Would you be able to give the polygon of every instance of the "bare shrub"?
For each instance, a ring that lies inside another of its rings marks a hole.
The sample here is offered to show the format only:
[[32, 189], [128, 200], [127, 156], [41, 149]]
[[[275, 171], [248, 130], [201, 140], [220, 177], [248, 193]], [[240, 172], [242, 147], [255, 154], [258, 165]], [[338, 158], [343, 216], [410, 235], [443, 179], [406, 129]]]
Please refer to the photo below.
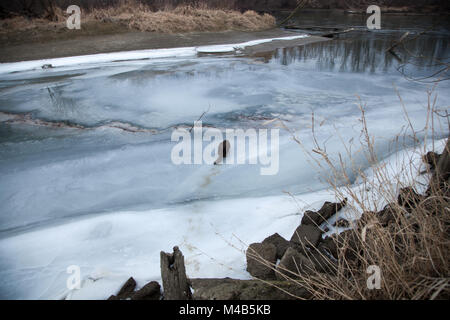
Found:
[[[371, 164], [373, 172], [370, 178], [365, 176], [362, 172], [354, 172], [362, 177], [361, 189], [351, 184], [343, 162], [334, 164], [323, 149], [317, 146], [315, 151], [321, 155], [334, 174], [328, 180], [338, 197], [350, 199], [350, 208], [356, 216], [362, 213], [361, 218], [352, 224], [353, 228], [338, 235], [333, 235], [332, 239], [337, 249], [337, 265], [336, 274], [332, 276], [318, 272], [313, 272], [309, 275], [299, 275], [302, 283], [316, 299], [448, 299], [450, 291], [449, 284], [449, 255], [450, 249], [449, 228], [450, 218], [448, 181], [438, 187], [428, 189], [426, 194], [418, 194], [415, 190], [423, 190], [424, 186], [413, 179], [418, 173], [417, 163], [411, 158], [405, 162], [398, 175], [393, 176], [388, 167], [377, 159], [374, 149], [374, 142], [368, 131], [363, 107], [360, 105], [362, 116], [361, 120], [367, 158]], [[372, 265], [378, 266], [382, 273], [380, 290], [368, 290], [366, 269]], [[343, 175], [347, 183], [343, 187], [337, 185], [335, 181], [341, 180]], [[429, 106], [428, 120], [436, 116], [433, 109]], [[389, 203], [382, 209], [377, 207], [380, 203]], [[449, 153], [450, 143], [447, 143], [445, 152]]]
[[[111, 23], [121, 25], [128, 28], [143, 31], [169, 33], [175, 33], [201, 31], [223, 31], [232, 30], [253, 31], [271, 28], [275, 26], [275, 18], [268, 14], [259, 14], [253, 11], [247, 11], [243, 13], [230, 9], [225, 5], [202, 1], [193, 2], [189, 4], [185, 4], [175, 5], [175, 2], [164, 1], [153, 3], [153, 6], [137, 0], [119, 0], [108, 6], [97, 7], [93, 6], [82, 10], [82, 23]], [[67, 15], [60, 7], [56, 7], [53, 1], [42, 1], [44, 9], [43, 14], [30, 18], [22, 15], [2, 20], [2, 31], [6, 32], [14, 30], [26, 30], [38, 28], [50, 30], [60, 28], [64, 28]]]
[[[450, 222], [450, 198], [449, 171], [450, 140], [448, 140], [437, 166], [445, 167], [445, 173], [438, 178], [438, 169], [433, 173], [433, 165], [421, 172], [417, 159], [429, 159], [426, 134], [422, 149], [416, 142], [413, 154], [409, 151], [407, 157], [403, 159], [401, 167], [394, 170], [378, 159], [375, 150], [373, 137], [369, 134], [363, 106], [360, 104], [362, 129], [362, 147], [371, 166], [371, 174], [367, 175], [356, 167], [349, 171], [342, 160], [332, 160], [325, 150], [315, 142], [315, 150], [307, 151], [321, 172], [331, 172], [326, 178], [330, 187], [339, 199], [348, 198], [347, 213], [360, 218], [350, 223], [351, 228], [339, 234], [333, 234], [316, 247], [307, 245], [297, 249], [316, 267], [300, 268], [296, 271], [280, 269], [280, 265], [271, 264], [252, 252], [246, 253], [272, 269], [293, 285], [307, 289], [313, 299], [450, 299], [450, 262], [449, 258], [450, 246], [449, 228]], [[367, 283], [369, 275], [367, 271], [369, 266], [378, 266], [381, 271], [381, 289], [369, 289]], [[433, 106], [429, 104], [426, 130], [434, 130], [431, 124], [439, 121], [436, 117], [442, 118]], [[426, 186], [416, 177], [426, 174], [430, 181]], [[357, 175], [362, 178], [358, 185], [354, 184], [349, 175]], [[411, 127], [410, 138], [416, 141], [416, 134]], [[293, 135], [295, 141], [304, 147], [298, 139]], [[321, 159], [313, 156], [319, 154]]]

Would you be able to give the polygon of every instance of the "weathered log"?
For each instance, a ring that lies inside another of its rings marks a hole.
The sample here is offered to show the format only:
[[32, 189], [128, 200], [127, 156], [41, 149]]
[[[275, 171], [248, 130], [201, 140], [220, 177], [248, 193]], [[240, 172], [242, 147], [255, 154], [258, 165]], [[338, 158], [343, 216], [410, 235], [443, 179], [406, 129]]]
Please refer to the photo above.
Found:
[[186, 274], [184, 260], [184, 256], [177, 246], [174, 246], [172, 254], [161, 251], [160, 256], [161, 273], [164, 290], [163, 296], [165, 300], [188, 300], [192, 299], [189, 283]]

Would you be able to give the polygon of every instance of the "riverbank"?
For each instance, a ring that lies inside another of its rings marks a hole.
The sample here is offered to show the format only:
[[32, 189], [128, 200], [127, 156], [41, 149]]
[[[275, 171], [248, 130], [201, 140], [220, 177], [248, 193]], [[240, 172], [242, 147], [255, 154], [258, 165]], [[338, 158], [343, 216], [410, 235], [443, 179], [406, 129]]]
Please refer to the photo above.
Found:
[[[0, 48], [0, 63], [46, 59], [104, 53], [139, 50], [217, 45], [246, 42], [255, 40], [291, 37], [298, 36], [299, 32], [290, 32], [279, 29], [250, 32], [237, 31], [219, 32], [175, 34], [168, 34], [136, 31], [128, 32], [89, 34], [77, 34], [75, 30], [73, 37], [67, 36], [55, 39], [48, 37], [39, 42], [17, 42], [17, 39], [12, 42], [6, 44]], [[273, 46], [296, 46], [321, 41], [330, 40], [322, 37], [308, 37], [287, 42], [260, 45], [258, 50], [274, 50]]]
[[[448, 203], [450, 168], [449, 154], [450, 144], [442, 140], [438, 144], [446, 144], [441, 154], [430, 151], [426, 153], [427, 145], [406, 152], [408, 157], [398, 162], [391, 158], [370, 168], [372, 175], [365, 175], [363, 185], [349, 185], [340, 189], [330, 184], [340, 202], [325, 202], [319, 210], [308, 210], [303, 212], [301, 222], [289, 239], [275, 233], [261, 241], [250, 244], [246, 251], [246, 268], [253, 280], [205, 278], [189, 278], [186, 274], [183, 255], [176, 245], [171, 253], [161, 253], [161, 275], [164, 292], [157, 281], [152, 281], [136, 291], [137, 284], [132, 276], [119, 290], [115, 290], [110, 300], [227, 300], [262, 300], [315, 299], [319, 300], [370, 299], [396, 300], [403, 299], [430, 299], [447, 300], [449, 296], [448, 283], [448, 261], [446, 257], [449, 250], [448, 227]], [[415, 176], [413, 185], [408, 185], [405, 169]], [[389, 162], [397, 167], [396, 173], [385, 169]], [[169, 269], [168, 260], [175, 266]], [[369, 197], [364, 197], [363, 192], [368, 192]], [[417, 171], [418, 165], [424, 170]]]
[[[60, 7], [52, 6], [45, 8], [45, 12], [31, 17], [24, 13], [15, 14], [11, 13], [7, 18], [0, 20], [0, 39], [2, 43], [2, 49], [0, 53], [0, 62], [6, 62], [108, 52], [175, 47], [208, 44], [223, 43], [221, 32], [230, 32], [238, 38], [240, 33], [269, 30], [275, 27], [276, 19], [270, 15], [249, 10], [244, 12], [234, 10], [185, 5], [154, 11], [148, 6], [132, 0], [125, 1], [103, 8], [96, 8], [82, 9], [80, 16], [80, 24], [78, 28], [68, 29], [67, 24], [70, 15]], [[204, 37], [207, 41], [199, 41], [198, 34], [204, 32], [213, 33]]]

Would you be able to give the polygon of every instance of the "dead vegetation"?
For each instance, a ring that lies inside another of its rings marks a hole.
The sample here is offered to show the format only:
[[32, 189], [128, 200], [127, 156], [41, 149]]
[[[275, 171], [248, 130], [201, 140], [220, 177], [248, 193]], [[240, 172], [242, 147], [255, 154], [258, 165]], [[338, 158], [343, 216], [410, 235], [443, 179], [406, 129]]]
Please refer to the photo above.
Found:
[[[259, 14], [251, 10], [242, 12], [225, 8], [212, 8], [204, 3], [184, 4], [177, 6], [168, 5], [156, 10], [147, 5], [135, 0], [121, 0], [115, 4], [107, 7], [84, 9], [81, 17], [82, 27], [93, 23], [114, 24], [133, 30], [166, 33], [201, 32], [208, 31], [214, 32], [231, 30], [250, 31], [269, 29], [275, 26], [275, 18], [268, 14]], [[64, 10], [56, 6], [50, 1], [43, 14], [30, 16], [24, 15], [18, 15], [1, 21], [1, 32], [34, 30], [39, 29], [58, 31], [65, 28], [68, 15]]]
[[[330, 169], [332, 173], [327, 176], [328, 183], [338, 199], [342, 199], [348, 214], [361, 218], [346, 223], [350, 228], [340, 233], [333, 233], [324, 239], [320, 237], [327, 225], [326, 220], [332, 215], [326, 214], [325, 206], [317, 212], [305, 211], [301, 224], [289, 242], [276, 234], [266, 239], [260, 244], [252, 244], [247, 251], [247, 261], [259, 261], [261, 280], [267, 283], [272, 277], [290, 282], [292, 286], [306, 289], [310, 296], [296, 296], [301, 299], [384, 299], [394, 300], [409, 299], [450, 299], [450, 229], [450, 141], [448, 139], [442, 155], [427, 151], [428, 136], [434, 137], [434, 128], [441, 119], [448, 128], [448, 117], [442, 117], [431, 103], [428, 107], [428, 121], [424, 131], [432, 134], [425, 134], [423, 147], [418, 144], [417, 132], [410, 126], [410, 134], [403, 134], [414, 141], [416, 155], [420, 151], [423, 164], [418, 164], [417, 158], [412, 155], [402, 161], [400, 172], [393, 173], [392, 168], [377, 159], [373, 138], [368, 131], [363, 106], [361, 112], [363, 150], [371, 166], [372, 174], [368, 175], [358, 169], [353, 172], [362, 178], [360, 185], [356, 187], [343, 161], [330, 159], [325, 149], [317, 144], [311, 155], [319, 155], [320, 160], [312, 156], [320, 170]], [[376, 268], [380, 271], [379, 288], [370, 286], [376, 284], [371, 276]], [[278, 264], [274, 262], [275, 253], [270, 254], [270, 248], [277, 251], [282, 249], [283, 255], [277, 254]], [[331, 204], [337, 206], [333, 214], [339, 211], [343, 205]]]

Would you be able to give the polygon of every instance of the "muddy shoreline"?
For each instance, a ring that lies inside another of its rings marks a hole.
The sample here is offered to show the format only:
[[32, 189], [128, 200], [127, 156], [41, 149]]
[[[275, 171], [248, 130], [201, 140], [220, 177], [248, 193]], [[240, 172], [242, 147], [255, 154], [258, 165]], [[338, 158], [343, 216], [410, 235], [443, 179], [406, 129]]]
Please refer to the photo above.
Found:
[[[77, 33], [77, 30], [69, 30], [74, 33], [72, 37], [67, 31], [64, 37], [57, 39], [52, 39], [53, 34], [50, 31], [48, 36], [41, 36], [41, 41], [32, 41], [18, 42], [18, 39], [4, 42], [0, 50], [0, 62], [3, 63], [64, 57], [113, 52], [149, 49], [171, 48], [223, 44], [236, 43], [265, 38], [273, 38], [297, 35], [299, 33], [286, 31], [281, 29], [275, 28], [270, 30], [251, 32], [232, 31], [207, 33], [203, 32], [183, 34], [164, 34], [148, 32], [130, 31], [132, 32], [121, 32], [113, 34], [100, 34], [94, 35]], [[301, 45], [314, 42], [327, 40], [320, 37], [310, 37], [303, 39], [299, 39], [295, 41], [295, 45]], [[268, 49], [269, 46], [264, 46]]]

